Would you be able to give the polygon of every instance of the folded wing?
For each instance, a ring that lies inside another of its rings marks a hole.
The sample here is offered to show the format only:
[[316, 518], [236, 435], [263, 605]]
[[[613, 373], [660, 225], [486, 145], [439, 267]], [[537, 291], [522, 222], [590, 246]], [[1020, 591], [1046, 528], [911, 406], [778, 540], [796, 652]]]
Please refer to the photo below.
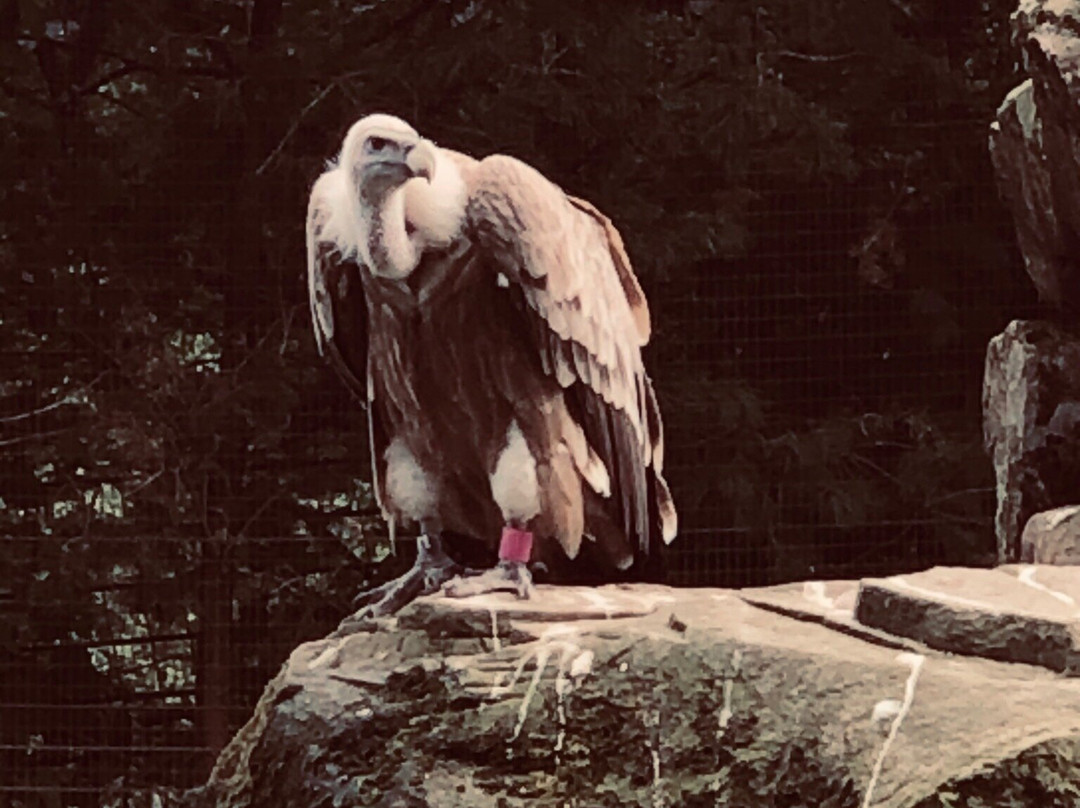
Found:
[[650, 322], [647, 304], [613, 224], [590, 204], [570, 197], [527, 164], [506, 156], [492, 156], [481, 161], [471, 174], [468, 227], [514, 289], [519, 290], [534, 330], [536, 347], [546, 372], [559, 381], [590, 445], [606, 465], [612, 484], [612, 498], [624, 533], [646, 554], [656, 537], [670, 542], [676, 534], [676, 513], [662, 472], [663, 454], [662, 426], [653, 390], [642, 361], [641, 350], [650, 337]]

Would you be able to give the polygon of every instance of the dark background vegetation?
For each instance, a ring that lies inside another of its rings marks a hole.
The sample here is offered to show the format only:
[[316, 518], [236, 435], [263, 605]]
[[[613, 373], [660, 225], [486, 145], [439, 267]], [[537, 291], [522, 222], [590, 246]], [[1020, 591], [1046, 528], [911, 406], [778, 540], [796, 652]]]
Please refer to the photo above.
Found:
[[988, 120], [1017, 75], [1004, 0], [623, 0], [618, 3], [506, 0], [0, 0], [0, 652], [0, 805], [149, 804], [145, 790], [194, 784], [292, 647], [333, 627], [359, 586], [400, 567], [371, 508], [363, 418], [314, 351], [305, 297], [302, 223], [308, 188], [352, 121], [373, 110], [400, 114], [437, 142], [479, 155], [500, 151], [521, 157], [607, 212], [621, 229], [654, 309], [655, 337], [648, 354], [669, 428], [669, 468], [684, 530], [666, 559], [671, 583], [730, 586], [908, 570], [937, 563], [985, 564], [992, 556], [992, 475], [980, 443], [980, 381], [986, 340], [1032, 303], [985, 152]]

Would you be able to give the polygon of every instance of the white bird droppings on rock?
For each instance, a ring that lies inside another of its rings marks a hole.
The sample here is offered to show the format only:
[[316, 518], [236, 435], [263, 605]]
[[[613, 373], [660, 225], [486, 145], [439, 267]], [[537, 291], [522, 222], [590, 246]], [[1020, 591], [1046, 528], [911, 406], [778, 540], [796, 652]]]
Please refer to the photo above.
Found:
[[886, 699], [876, 703], [872, 712], [871, 720], [884, 734], [888, 733], [892, 721], [901, 711], [903, 704], [900, 700], [894, 699]]
[[1050, 588], [1035, 579], [1037, 567], [1033, 566], [1024, 566], [1020, 568], [1017, 578], [1023, 584], [1048, 594], [1066, 605], [1075, 607], [1076, 603], [1075, 599], [1065, 593]]
[[590, 650], [585, 650], [573, 659], [570, 666], [569, 674], [572, 679], [579, 680], [591, 672], [595, 654]]
[[340, 641], [329, 645], [312, 660], [309, 664], [309, 668], [314, 669], [321, 667], [329, 662], [332, 663], [336, 661], [341, 645]]
[[884, 762], [890, 748], [898, 735], [901, 726], [914, 701], [915, 691], [918, 678], [926, 658], [922, 655], [909, 652], [901, 652], [896, 658], [897, 662], [909, 666], [910, 672], [905, 687], [904, 699], [892, 720], [888, 733], [872, 771], [871, 777], [865, 792], [862, 808], [868, 808], [872, 803], [873, 793], [884, 767]]

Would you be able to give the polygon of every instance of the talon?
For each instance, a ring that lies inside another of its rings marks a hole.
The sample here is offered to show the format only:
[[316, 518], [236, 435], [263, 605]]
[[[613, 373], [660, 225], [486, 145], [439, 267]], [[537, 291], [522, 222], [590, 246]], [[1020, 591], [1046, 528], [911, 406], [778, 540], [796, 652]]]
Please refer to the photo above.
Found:
[[418, 542], [418, 555], [415, 563], [404, 575], [371, 590], [359, 594], [352, 603], [359, 609], [342, 623], [342, 628], [347, 624], [369, 622], [377, 618], [391, 616], [418, 597], [436, 592], [447, 582], [461, 573], [462, 568], [443, 552], [439, 538], [423, 536]]
[[359, 593], [352, 599], [352, 606], [357, 613], [365, 607], [383, 598], [390, 587], [392, 581]]
[[471, 575], [457, 576], [443, 586], [443, 591], [448, 597], [461, 598], [494, 592], [510, 592], [520, 599], [531, 599], [535, 591], [532, 580], [532, 574], [524, 562], [502, 560], [491, 569]]

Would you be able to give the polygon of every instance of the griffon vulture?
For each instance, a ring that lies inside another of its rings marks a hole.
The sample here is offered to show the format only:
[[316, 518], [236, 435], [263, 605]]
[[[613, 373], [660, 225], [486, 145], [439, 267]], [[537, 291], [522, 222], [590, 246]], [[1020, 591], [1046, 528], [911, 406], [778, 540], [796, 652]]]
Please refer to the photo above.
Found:
[[[528, 563], [577, 558], [585, 543], [590, 559], [622, 571], [676, 536], [676, 512], [662, 472], [663, 448], [660, 412], [640, 354], [650, 335], [650, 313], [614, 225], [591, 204], [569, 196], [530, 166], [506, 155], [476, 159], [436, 146], [397, 117], [379, 114], [363, 118], [348, 130], [339, 157], [313, 185], [307, 219], [309, 295], [317, 345], [353, 392], [366, 402], [377, 502], [390, 525], [413, 524], [421, 530], [416, 564], [406, 575], [360, 598], [363, 616], [389, 615], [419, 594], [444, 589], [451, 596], [506, 589], [528, 598], [532, 586]], [[444, 551], [443, 535], [455, 533], [480, 538], [499, 548], [497, 565], [465, 577]]]

